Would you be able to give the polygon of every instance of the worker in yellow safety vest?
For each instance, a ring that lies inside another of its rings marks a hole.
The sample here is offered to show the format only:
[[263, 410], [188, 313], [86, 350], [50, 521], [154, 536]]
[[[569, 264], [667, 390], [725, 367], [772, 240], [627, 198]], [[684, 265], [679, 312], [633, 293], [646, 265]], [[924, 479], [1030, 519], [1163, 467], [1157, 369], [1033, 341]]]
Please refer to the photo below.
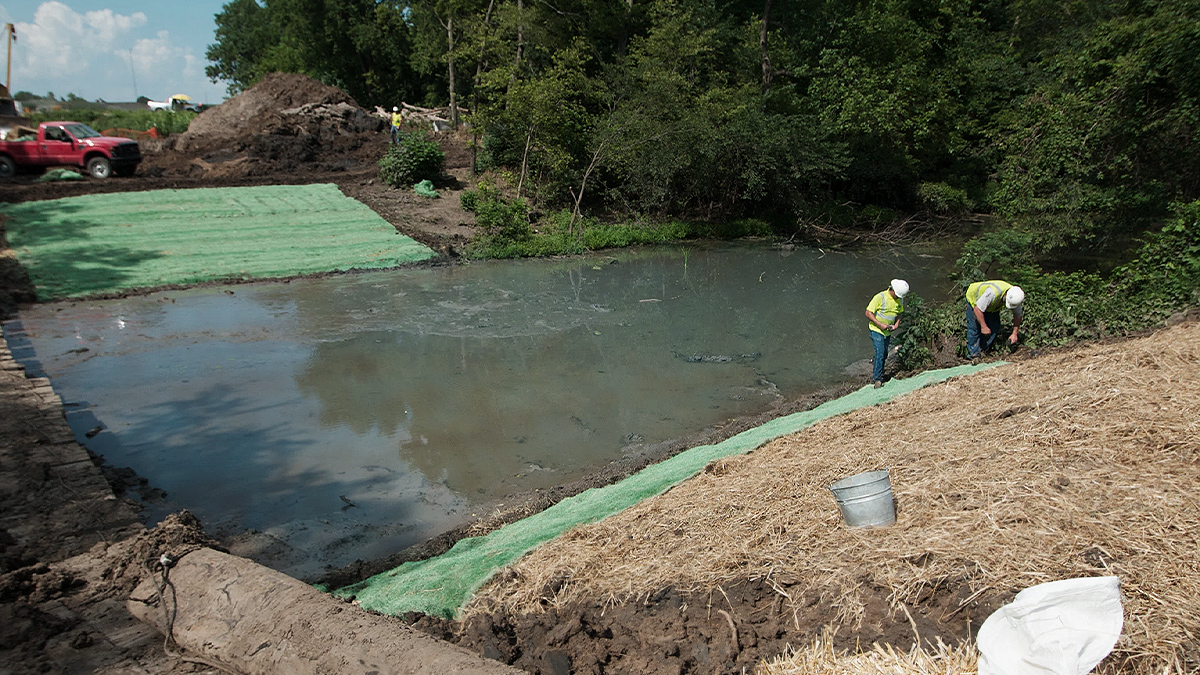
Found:
[[967, 350], [969, 358], [976, 358], [991, 348], [996, 335], [1000, 330], [1000, 308], [1006, 307], [1013, 312], [1013, 327], [1008, 343], [1016, 344], [1018, 340], [1018, 330], [1022, 322], [1023, 312], [1024, 291], [1019, 287], [1000, 280], [990, 280], [970, 284], [966, 293]]
[[884, 366], [892, 333], [899, 328], [900, 316], [904, 311], [904, 296], [909, 292], [909, 283], [900, 279], [892, 279], [889, 288], [874, 295], [866, 308], [865, 314], [869, 322], [869, 332], [874, 348], [873, 368], [871, 381], [876, 388], [882, 387]]
[[391, 117], [391, 143], [399, 143], [400, 130], [403, 120], [403, 114], [397, 106], [393, 106]]

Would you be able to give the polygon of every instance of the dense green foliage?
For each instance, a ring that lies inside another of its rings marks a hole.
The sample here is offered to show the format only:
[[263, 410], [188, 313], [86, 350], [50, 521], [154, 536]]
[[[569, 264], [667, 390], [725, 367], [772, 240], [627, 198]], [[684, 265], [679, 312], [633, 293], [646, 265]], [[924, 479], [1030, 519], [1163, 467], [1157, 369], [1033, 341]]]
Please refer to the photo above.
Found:
[[398, 143], [392, 144], [383, 158], [379, 160], [380, 172], [380, 179], [391, 186], [408, 188], [423, 180], [435, 181], [441, 178], [445, 159], [445, 155], [436, 142], [430, 139], [424, 131], [401, 132]]
[[230, 0], [216, 16], [216, 42], [208, 47], [206, 74], [215, 81], [219, 78], [228, 82], [228, 94], [234, 95], [258, 82], [264, 75], [277, 71], [302, 73], [343, 89], [363, 105], [390, 105], [400, 100], [410, 100], [416, 92], [411, 64], [411, 26], [404, 20], [407, 4], [385, 0]]
[[[1075, 340], [1105, 337], [1153, 327], [1181, 308], [1200, 305], [1200, 200], [1176, 207], [1174, 215], [1160, 231], [1147, 233], [1133, 260], [1105, 275], [1092, 272], [1044, 273], [1037, 265], [1007, 253], [1014, 242], [1008, 237], [993, 237], [990, 251], [976, 240], [971, 251], [957, 262], [961, 287], [984, 278], [1001, 278], [1021, 286], [1026, 292], [1021, 337], [1027, 347], [1059, 346]], [[899, 354], [902, 368], [917, 368], [927, 364], [939, 342], [950, 340], [959, 356], [965, 355], [965, 304], [961, 299], [944, 305], [929, 307], [916, 296], [907, 300], [906, 329], [899, 339]], [[1002, 320], [1011, 327], [1011, 312], [1002, 311]]]
[[481, 230], [466, 253], [473, 258], [505, 258], [579, 254], [589, 250], [678, 242], [691, 238], [734, 238], [771, 235], [770, 225], [760, 220], [746, 219], [721, 223], [669, 221], [657, 223], [625, 224], [605, 223], [589, 217], [573, 222], [571, 211], [564, 210], [552, 213], [542, 220], [536, 230], [530, 224], [528, 206], [524, 199], [509, 199], [489, 183], [483, 182], [478, 189], [464, 191], [461, 197], [462, 208], [476, 214], [476, 224]]
[[1171, 204], [1200, 198], [1200, 0], [869, 0], [854, 3], [789, 0], [670, 0], [637, 4], [621, 0], [417, 0], [230, 0], [219, 15], [208, 73], [242, 90], [273, 70], [299, 71], [343, 88], [363, 103], [459, 104], [480, 141], [479, 168], [495, 169], [538, 212], [572, 211], [568, 231], [582, 217], [631, 221], [765, 219], [786, 233], [850, 209], [850, 225], [921, 211], [940, 217], [988, 211], [1028, 235], [1028, 252], [1038, 255], [1135, 235], [1167, 218]]
[[156, 127], [163, 136], [185, 132], [197, 113], [189, 111], [157, 111], [143, 110], [135, 111], [84, 109], [68, 109], [34, 113], [29, 116], [33, 125], [46, 121], [75, 121], [84, 123], [99, 131], [110, 129], [127, 129], [139, 131], [146, 131]]

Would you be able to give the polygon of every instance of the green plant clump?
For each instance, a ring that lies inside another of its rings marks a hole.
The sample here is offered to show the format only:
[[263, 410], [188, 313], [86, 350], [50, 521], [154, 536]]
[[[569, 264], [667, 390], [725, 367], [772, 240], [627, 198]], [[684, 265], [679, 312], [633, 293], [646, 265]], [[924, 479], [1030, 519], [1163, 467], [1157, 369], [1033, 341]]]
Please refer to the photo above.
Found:
[[445, 155], [438, 145], [423, 132], [403, 132], [398, 143], [391, 145], [383, 158], [379, 160], [380, 172], [379, 176], [382, 181], [394, 187], [408, 188], [422, 180], [435, 181], [441, 177], [445, 160]]
[[702, 223], [673, 220], [657, 223], [604, 223], [589, 217], [577, 218], [572, 225], [572, 211], [565, 209], [548, 214], [534, 229], [529, 222], [529, 210], [524, 200], [507, 200], [497, 188], [484, 183], [477, 189], [464, 191], [459, 198], [463, 209], [476, 214], [476, 227], [481, 230], [466, 254], [476, 259], [577, 255], [587, 251], [677, 242], [692, 238], [735, 238], [771, 235], [770, 223], [756, 219], [744, 219], [720, 223]]
[[[1014, 239], [1007, 237], [992, 238], [991, 245], [1008, 249], [1011, 263], [989, 268], [985, 278], [1001, 278], [1021, 286], [1026, 292], [1023, 321], [1020, 331], [1023, 344], [1031, 348], [1063, 345], [1070, 342], [1115, 336], [1160, 325], [1169, 315], [1200, 304], [1200, 201], [1175, 206], [1175, 216], [1160, 230], [1145, 237], [1135, 259], [1106, 276], [1090, 272], [1044, 274], [1013, 246]], [[951, 350], [960, 357], [965, 355], [965, 305], [962, 296], [942, 305], [928, 307], [914, 293], [906, 299], [906, 329], [898, 339], [900, 369], [911, 370], [928, 365], [939, 351]], [[959, 261], [963, 288], [981, 275], [975, 263], [995, 260], [987, 251], [987, 242], [974, 242]], [[1011, 312], [1002, 309], [1001, 320], [1011, 326]]]

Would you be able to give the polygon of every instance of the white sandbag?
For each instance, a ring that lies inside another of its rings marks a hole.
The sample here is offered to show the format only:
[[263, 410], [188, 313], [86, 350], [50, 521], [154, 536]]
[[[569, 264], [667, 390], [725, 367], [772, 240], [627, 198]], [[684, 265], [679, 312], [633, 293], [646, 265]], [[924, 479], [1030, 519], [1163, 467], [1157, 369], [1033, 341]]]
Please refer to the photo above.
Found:
[[1037, 585], [1021, 591], [1012, 602], [996, 610], [982, 625], [977, 636], [979, 675], [1086, 675], [1110, 653], [1121, 633], [1123, 622], [1119, 578], [1115, 576], [1070, 579]]

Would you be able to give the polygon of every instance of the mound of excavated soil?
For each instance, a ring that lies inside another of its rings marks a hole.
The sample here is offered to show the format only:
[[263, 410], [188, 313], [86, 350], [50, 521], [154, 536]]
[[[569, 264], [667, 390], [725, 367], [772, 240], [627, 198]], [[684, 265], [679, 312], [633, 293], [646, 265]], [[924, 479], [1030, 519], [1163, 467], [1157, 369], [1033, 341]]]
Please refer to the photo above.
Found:
[[213, 108], [208, 109], [195, 118], [187, 131], [175, 140], [173, 148], [178, 151], [202, 154], [206, 151], [215, 151], [227, 146], [250, 143], [266, 129], [275, 126], [281, 121], [281, 111], [306, 106], [346, 104], [358, 108], [357, 103], [344, 91], [323, 84], [305, 75], [285, 73], [274, 73], [267, 76], [255, 86]]
[[388, 140], [387, 121], [362, 109], [346, 92], [300, 74], [274, 73], [243, 93], [198, 115], [185, 133], [157, 142], [143, 142], [144, 161], [138, 173], [147, 176], [181, 176], [193, 178], [216, 178], [271, 176], [281, 173], [345, 172], [370, 169], [385, 151]]

